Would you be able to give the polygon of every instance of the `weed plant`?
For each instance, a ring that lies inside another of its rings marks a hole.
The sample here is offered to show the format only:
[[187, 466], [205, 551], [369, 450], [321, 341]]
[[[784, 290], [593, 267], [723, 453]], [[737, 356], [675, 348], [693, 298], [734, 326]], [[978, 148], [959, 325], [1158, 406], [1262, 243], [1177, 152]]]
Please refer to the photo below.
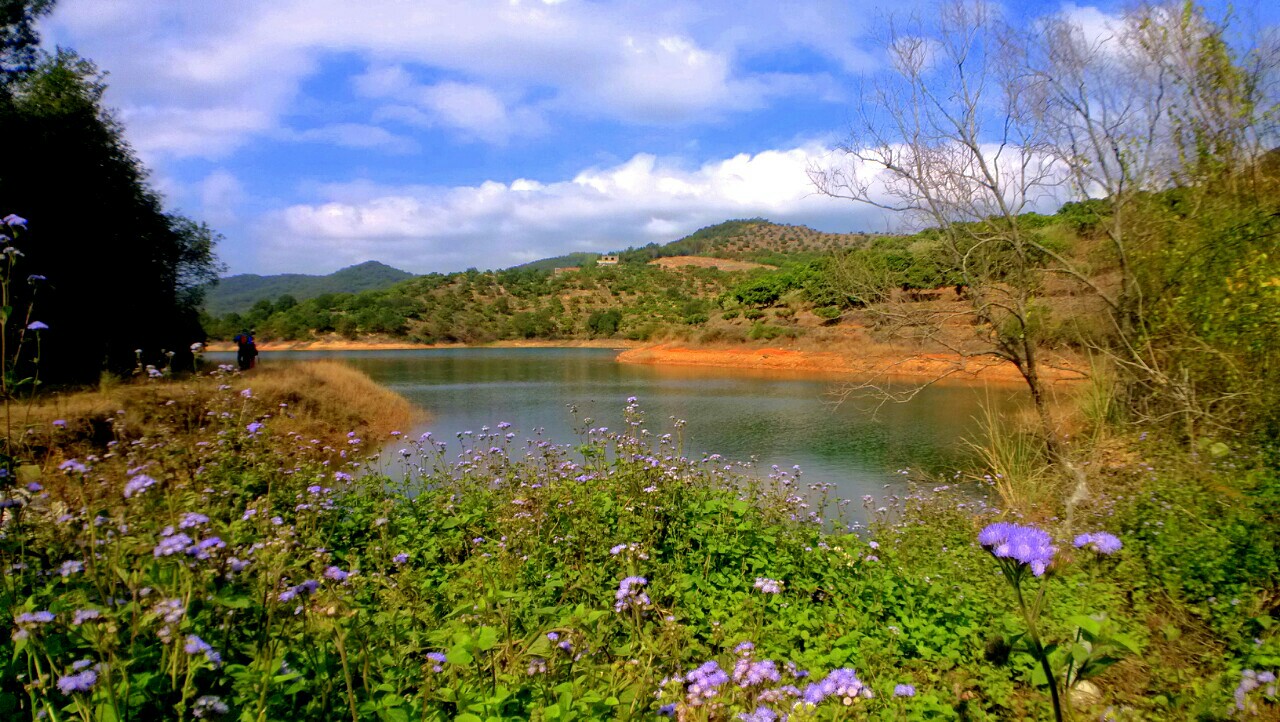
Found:
[[[878, 719], [1043, 719], [1053, 715], [1042, 661], [1017, 651], [1028, 617], [1009, 601], [1008, 585], [978, 541], [978, 529], [1002, 516], [971, 495], [942, 484], [904, 499], [864, 500], [875, 520], [862, 535], [848, 533], [828, 487], [803, 483], [797, 470], [775, 469], [762, 479], [718, 457], [683, 458], [680, 423], [652, 432], [633, 398], [622, 429], [597, 428], [584, 418], [578, 443], [563, 446], [537, 436], [523, 441], [506, 423], [458, 433], [453, 439], [391, 437], [399, 474], [389, 477], [373, 443], [353, 432], [337, 444], [289, 430], [285, 410], [230, 374], [192, 429], [189, 409], [160, 402], [145, 425], [113, 424], [115, 436], [97, 448], [53, 422], [51, 449], [39, 478], [5, 489], [0, 537], [0, 604], [12, 626], [0, 645], [0, 717], [7, 719], [477, 720], [500, 719]], [[1260, 598], [1246, 582], [1222, 579], [1167, 592], [1170, 542], [1140, 528], [1163, 497], [1149, 494], [1089, 511], [1125, 538], [1124, 548], [1106, 560], [1072, 550], [1067, 541], [1036, 583], [1049, 591], [1034, 611], [1038, 638], [1064, 691], [1085, 673], [1072, 661], [1080, 648], [1105, 696], [1075, 701], [1076, 712], [1155, 720], [1272, 709], [1274, 636], [1243, 614], [1214, 628], [1231, 641], [1202, 647], [1202, 657], [1170, 663], [1169, 639], [1205, 628], [1193, 615], [1153, 627], [1148, 620], [1185, 596], [1235, 588], [1254, 614]], [[1130, 652], [1102, 664], [1090, 651], [1119, 634]], [[1166, 670], [1151, 670], [1146, 656], [1166, 661]]]

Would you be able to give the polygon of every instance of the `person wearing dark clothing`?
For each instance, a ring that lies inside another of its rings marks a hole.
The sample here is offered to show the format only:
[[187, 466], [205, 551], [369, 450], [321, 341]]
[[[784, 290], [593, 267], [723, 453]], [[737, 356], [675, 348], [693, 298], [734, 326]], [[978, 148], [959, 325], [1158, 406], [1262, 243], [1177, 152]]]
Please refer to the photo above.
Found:
[[247, 371], [255, 365], [258, 353], [255, 341], [252, 333], [243, 333], [235, 335], [234, 339], [237, 345], [237, 360], [240, 370]]

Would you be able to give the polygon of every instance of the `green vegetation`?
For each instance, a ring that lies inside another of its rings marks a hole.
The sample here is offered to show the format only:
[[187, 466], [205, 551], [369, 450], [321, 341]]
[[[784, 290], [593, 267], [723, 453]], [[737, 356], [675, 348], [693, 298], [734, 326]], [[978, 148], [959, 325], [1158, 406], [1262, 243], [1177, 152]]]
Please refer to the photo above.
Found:
[[[91, 62], [63, 49], [52, 55], [39, 53], [32, 24], [53, 5], [44, 0], [5, 0], [0, 6], [0, 66], [0, 137], [5, 138], [6, 157], [0, 176], [4, 212], [31, 219], [31, 226], [13, 250], [21, 254], [22, 279], [32, 276], [32, 282], [13, 282], [3, 305], [6, 316], [38, 299], [39, 316], [8, 324], [5, 342], [12, 349], [23, 326], [36, 319], [45, 324], [39, 379], [54, 382], [96, 382], [103, 369], [128, 374], [139, 361], [160, 365], [169, 362], [164, 350], [176, 351], [176, 363], [190, 367], [190, 343], [204, 339], [196, 316], [203, 288], [218, 271], [212, 250], [218, 236], [207, 226], [165, 211], [135, 155], [123, 139], [121, 127], [104, 105], [105, 77]], [[30, 365], [24, 365], [22, 373], [32, 375]], [[6, 250], [10, 265], [17, 258]]]
[[222, 278], [206, 288], [203, 308], [211, 315], [248, 312], [258, 301], [275, 299], [278, 306], [281, 299], [291, 298], [295, 301], [305, 301], [325, 294], [350, 293], [384, 289], [414, 276], [376, 261], [368, 261], [322, 276], [312, 276], [300, 274], [285, 274], [266, 276], [243, 274]]
[[[212, 338], [228, 339], [243, 328], [256, 328], [261, 339], [303, 340], [332, 333], [354, 338], [368, 334], [427, 343], [446, 342], [478, 343], [505, 339], [646, 338], [690, 326], [717, 329], [722, 338], [745, 338], [748, 325], [709, 323], [713, 317], [731, 322], [745, 311], [773, 308], [789, 318], [798, 310], [853, 308], [866, 302], [843, 291], [844, 256], [887, 260], [896, 274], [885, 282], [905, 288], [932, 288], [949, 278], [935, 267], [933, 246], [907, 238], [825, 234], [802, 227], [778, 225], [760, 220], [724, 222], [668, 244], [622, 252], [620, 265], [596, 266], [593, 256], [557, 258], [500, 271], [429, 274], [385, 289], [351, 293], [324, 293], [308, 298], [296, 293], [261, 298], [246, 308], [204, 321]], [[662, 268], [646, 264], [651, 259], [694, 254], [766, 262], [776, 267], [746, 271], [728, 271], [696, 267]], [[226, 304], [210, 299], [210, 312]], [[578, 271], [552, 272], [581, 263]], [[251, 296], [235, 291], [242, 306]], [[824, 321], [840, 316], [827, 309]]]
[[[1280, 714], [1280, 515], [1280, 154], [1265, 145], [1276, 109], [1265, 56], [1231, 49], [1229, 29], [1190, 4], [1138, 7], [1124, 17], [1126, 54], [1105, 54], [1065, 27], [1028, 40], [1017, 73], [981, 78], [985, 41], [1018, 38], [972, 5], [944, 5], [936, 18], [946, 33], [903, 34], [891, 46], [903, 87], [957, 106], [886, 106], [930, 132], [863, 136], [847, 150], [858, 159], [931, 161], [885, 163], [905, 204], [934, 212], [934, 227], [907, 238], [876, 237], [779, 254], [796, 229], [743, 220], [704, 230], [672, 246], [633, 250], [623, 263], [556, 275], [537, 268], [422, 276], [382, 291], [267, 300], [218, 322], [222, 333], [255, 324], [264, 338], [375, 334], [427, 341], [694, 334], [705, 342], [767, 341], [848, 317], [882, 333], [1002, 356], [1022, 372], [1037, 412], [1032, 420], [988, 417], [968, 475], [918, 480], [907, 498], [866, 498], [860, 526], [849, 503], [787, 471], [748, 476], [720, 457], [684, 458], [681, 421], [651, 427], [633, 398], [620, 431], [583, 419], [574, 444], [522, 439], [501, 420], [451, 441], [365, 434], [403, 407], [338, 370], [242, 375], [220, 368], [184, 385], [160, 371], [92, 395], [19, 404], [10, 389], [32, 386], [47, 325], [11, 322], [30, 296], [5, 309], [3, 351], [6, 423], [0, 491], [0, 607], [12, 624], [0, 641], [0, 715], [16, 719], [633, 719], [663, 714], [686, 720], [1106, 719], [1217, 720]], [[1053, 153], [1079, 191], [1107, 189], [1106, 201], [1081, 199], [1046, 217], [1027, 201], [1051, 177], [1001, 174], [976, 133], [999, 106], [1006, 138], [1045, 138], [1035, 149], [1008, 143], [1009, 157]], [[13, 101], [51, 98], [50, 118], [68, 107], [102, 120], [79, 61], [61, 55]], [[1051, 344], [1069, 345], [1092, 360], [1089, 385], [1054, 405], [1039, 373]], [[732, 273], [709, 268], [664, 269], [644, 262], [668, 251], [771, 259], [772, 268]], [[831, 194], [883, 203], [836, 169], [817, 178]], [[12, 254], [0, 277], [6, 297], [17, 278]], [[1072, 99], [1082, 91], [1101, 105], [1097, 116]], [[394, 440], [398, 467], [380, 454], [383, 438]], [[1109, 142], [1071, 145], [1082, 128]], [[193, 243], [191, 263], [208, 262], [208, 244]], [[22, 246], [25, 220], [3, 221]], [[131, 201], [155, 200], [135, 184]]]

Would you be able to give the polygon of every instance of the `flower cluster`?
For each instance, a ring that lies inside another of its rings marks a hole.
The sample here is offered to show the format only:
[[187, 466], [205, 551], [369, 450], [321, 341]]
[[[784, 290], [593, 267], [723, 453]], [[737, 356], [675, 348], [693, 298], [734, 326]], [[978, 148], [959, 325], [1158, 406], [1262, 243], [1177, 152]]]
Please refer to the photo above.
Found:
[[807, 685], [802, 692], [803, 702], [817, 706], [829, 697], [837, 698], [846, 706], [852, 704], [858, 697], [869, 698], [874, 696], [873, 691], [859, 680], [854, 669], [850, 668], [838, 668], [830, 672], [823, 680]]
[[687, 700], [690, 705], [696, 706], [718, 695], [720, 687], [729, 681], [729, 675], [713, 660], [705, 663], [688, 673], [686, 677], [687, 687]]
[[56, 683], [59, 691], [68, 696], [74, 693], [82, 693], [90, 691], [97, 682], [98, 675], [95, 669], [91, 668], [92, 662], [86, 659], [75, 662], [72, 666], [73, 673], [59, 678]]
[[763, 577], [757, 577], [754, 584], [754, 588], [759, 590], [767, 594], [777, 594], [781, 593], [784, 582], [779, 580], [775, 580]]
[[1094, 532], [1079, 535], [1074, 539], [1073, 546], [1077, 548], [1089, 548], [1101, 555], [1109, 555], [1118, 551], [1123, 547], [1122, 542], [1115, 536], [1106, 532]]
[[205, 695], [196, 699], [194, 704], [192, 714], [197, 718], [226, 715], [229, 711], [229, 707], [225, 704], [221, 698], [213, 695]]
[[125, 485], [123, 495], [127, 499], [140, 494], [144, 492], [155, 484], [156, 480], [144, 474], [140, 474], [131, 478]]
[[633, 607], [646, 607], [650, 605], [651, 601], [647, 594], [643, 591], [643, 587], [648, 584], [647, 578], [636, 576], [631, 576], [622, 580], [615, 596], [616, 601], [614, 607], [615, 611], [620, 612]]
[[1267, 684], [1264, 693], [1270, 697], [1275, 697], [1277, 692], [1277, 678], [1275, 672], [1257, 672], [1251, 669], [1245, 669], [1242, 673], [1241, 680], [1233, 694], [1237, 710], [1243, 712], [1250, 710], [1254, 707], [1248, 699], [1249, 693]]
[[184, 646], [184, 651], [189, 655], [194, 655], [203, 654], [208, 661], [216, 667], [221, 665], [222, 659], [218, 652], [213, 649], [209, 644], [196, 635], [192, 634], [187, 636]]
[[981, 531], [978, 537], [978, 542], [995, 557], [1011, 559], [1030, 568], [1035, 576], [1042, 576], [1052, 562], [1056, 550], [1048, 533], [1034, 526], [997, 522], [988, 526]]
[[278, 596], [279, 602], [287, 602], [292, 600], [300, 594], [305, 597], [315, 592], [319, 587], [319, 583], [314, 580], [306, 580], [299, 584], [291, 587], [282, 592]]

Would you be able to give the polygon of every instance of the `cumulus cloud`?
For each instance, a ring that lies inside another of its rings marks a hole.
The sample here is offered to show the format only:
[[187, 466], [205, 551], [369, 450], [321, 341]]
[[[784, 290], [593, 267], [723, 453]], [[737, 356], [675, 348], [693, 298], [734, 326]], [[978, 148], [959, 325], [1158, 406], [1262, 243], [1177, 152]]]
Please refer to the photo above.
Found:
[[358, 92], [365, 97], [387, 102], [377, 108], [372, 117], [379, 122], [392, 121], [423, 128], [444, 128], [454, 132], [462, 139], [504, 144], [515, 136], [537, 135], [545, 130], [546, 124], [541, 111], [505, 98], [493, 89], [477, 84], [449, 81], [427, 84], [417, 82], [406, 68], [398, 66], [372, 68], [355, 78], [353, 84]]
[[[603, 117], [629, 123], [669, 124], [721, 119], [726, 113], [758, 107], [773, 97], [809, 90], [814, 79], [801, 72], [770, 72], [743, 61], [758, 54], [802, 47], [852, 65], [860, 61], [847, 29], [858, 26], [854, 15], [830, 0], [816, 0], [802, 12], [790, 13], [763, 2], [749, 13], [709, 7], [690, 13], [682, 3], [512, 2], [508, 0], [435, 0], [429, 3], [406, 3], [401, 0], [279, 0], [270, 3], [236, 0], [213, 3], [157, 3], [152, 0], [71, 0], [59, 4], [43, 28], [48, 42], [76, 47], [112, 72], [109, 102], [126, 116], [129, 138], [145, 157], [223, 157], [252, 139], [280, 131], [291, 108], [301, 99], [305, 82], [326, 68], [324, 61], [335, 57], [362, 58], [370, 67], [362, 89], [389, 101], [378, 116], [452, 132], [472, 140], [502, 144], [515, 135], [540, 131], [549, 114]], [[426, 82], [415, 83], [408, 68], [425, 73]]]
[[884, 230], [887, 221], [877, 210], [817, 195], [805, 173], [810, 164], [830, 161], [830, 150], [818, 144], [739, 155], [693, 167], [641, 153], [620, 164], [585, 169], [571, 178], [548, 182], [526, 179], [453, 187], [410, 186], [392, 187], [366, 182], [325, 186], [316, 202], [292, 205], [273, 214], [263, 225], [260, 262], [265, 269], [325, 271], [373, 258], [416, 272], [459, 270], [468, 267], [499, 268], [577, 250], [603, 252], [653, 242], [666, 242], [725, 219], [762, 216], [780, 222], [803, 222], [834, 230]]

